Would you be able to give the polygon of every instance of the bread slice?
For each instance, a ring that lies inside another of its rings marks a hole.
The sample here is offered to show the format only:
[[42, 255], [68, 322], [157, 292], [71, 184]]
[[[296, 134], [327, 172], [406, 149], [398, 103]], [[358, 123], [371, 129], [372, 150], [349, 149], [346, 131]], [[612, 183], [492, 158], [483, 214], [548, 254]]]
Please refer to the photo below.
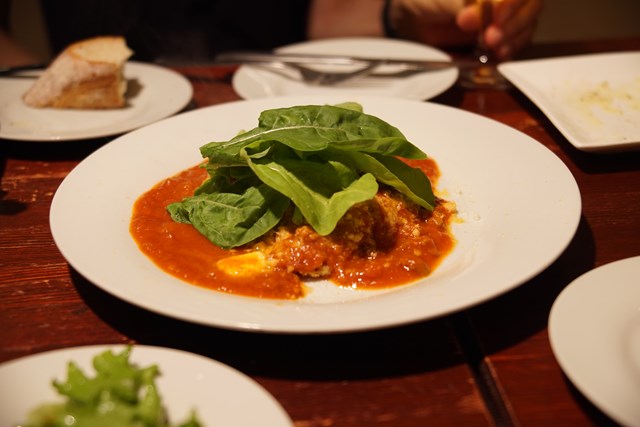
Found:
[[119, 108], [125, 106], [126, 102], [124, 97], [127, 85], [123, 75], [124, 64], [133, 52], [127, 47], [125, 39], [119, 36], [101, 36], [73, 43], [61, 52], [28, 91], [24, 94], [23, 99], [28, 106], [39, 108], [59, 108], [96, 109]]

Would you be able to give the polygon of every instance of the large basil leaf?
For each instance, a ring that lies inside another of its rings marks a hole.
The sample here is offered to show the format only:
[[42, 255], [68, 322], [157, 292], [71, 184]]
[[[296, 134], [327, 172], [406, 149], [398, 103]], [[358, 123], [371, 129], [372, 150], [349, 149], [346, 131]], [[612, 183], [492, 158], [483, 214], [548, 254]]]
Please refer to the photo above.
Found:
[[378, 181], [394, 188], [406, 196], [415, 203], [429, 210], [434, 208], [435, 199], [429, 179], [422, 170], [412, 167], [395, 157], [351, 151], [345, 152], [337, 150], [328, 150], [320, 155], [326, 161], [339, 161], [361, 173], [371, 173]]
[[201, 147], [201, 154], [217, 165], [233, 166], [243, 164], [240, 152], [248, 145], [262, 141], [277, 141], [290, 147], [299, 152], [311, 152], [324, 150], [330, 146], [347, 150], [358, 150], [381, 153], [408, 158], [424, 158], [425, 154], [407, 140], [399, 130], [375, 116], [368, 115], [356, 110], [326, 105], [322, 106], [302, 106], [269, 110], [265, 111], [260, 115], [258, 127], [237, 136], [227, 142], [213, 142]]
[[295, 205], [294, 218], [299, 221], [301, 216], [320, 234], [325, 235], [331, 232], [345, 212], [355, 204], [373, 198], [378, 190], [378, 182], [394, 187], [416, 203], [428, 209], [433, 209], [434, 198], [428, 178], [418, 169], [412, 168], [395, 157], [418, 159], [427, 157], [422, 151], [407, 140], [398, 129], [376, 117], [363, 113], [360, 104], [347, 103], [337, 106], [320, 106], [310, 105], [268, 110], [261, 113], [257, 127], [224, 142], [212, 142], [201, 147], [201, 154], [209, 160], [206, 166], [211, 178], [195, 191], [195, 196], [168, 207], [174, 220], [190, 223], [215, 243], [223, 247], [232, 247], [244, 244], [260, 236], [277, 224], [291, 200]]
[[371, 155], [363, 153], [354, 153], [352, 155], [357, 168], [364, 172], [372, 173], [379, 181], [392, 187], [402, 193], [415, 203], [429, 210], [433, 210], [435, 201], [430, 182], [421, 169], [411, 167], [397, 158], [378, 155]]
[[263, 158], [249, 161], [250, 167], [263, 182], [291, 199], [311, 226], [321, 235], [326, 235], [333, 231], [337, 223], [350, 207], [357, 203], [365, 201], [374, 197], [378, 189], [377, 181], [373, 175], [367, 174], [360, 176], [343, 164], [335, 162], [320, 162], [291, 159], [278, 159], [277, 161]]
[[201, 194], [170, 205], [167, 209], [175, 221], [189, 223], [216, 245], [226, 249], [242, 245], [252, 241], [264, 234], [279, 222], [290, 203], [289, 199], [266, 185], [262, 185], [255, 187], [249, 187], [243, 194], [222, 193]]

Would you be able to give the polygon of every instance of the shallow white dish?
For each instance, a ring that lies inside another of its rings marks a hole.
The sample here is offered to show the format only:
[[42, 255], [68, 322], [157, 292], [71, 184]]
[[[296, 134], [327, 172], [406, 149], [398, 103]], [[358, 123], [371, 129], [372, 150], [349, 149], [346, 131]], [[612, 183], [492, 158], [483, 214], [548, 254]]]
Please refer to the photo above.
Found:
[[[250, 99], [278, 96], [299, 95], [343, 94], [385, 96], [421, 100], [426, 100], [443, 92], [455, 83], [459, 74], [456, 68], [418, 73], [403, 77], [367, 77], [346, 82], [336, 86], [313, 86], [255, 65], [242, 65], [234, 75], [232, 83], [235, 90], [243, 98]], [[287, 53], [349, 55], [374, 58], [385, 58], [447, 60], [452, 59], [447, 54], [435, 48], [412, 42], [392, 39], [374, 38], [337, 38], [299, 43], [277, 49], [278, 52]], [[386, 74], [395, 71], [393, 66], [381, 66], [379, 71]], [[344, 70], [338, 67], [336, 71]]]
[[[77, 166], [65, 179], [54, 196], [50, 214], [51, 229], [57, 246], [74, 269], [99, 287], [127, 301], [156, 312], [202, 324], [235, 329], [295, 333], [322, 333], [371, 329], [413, 322], [446, 314], [482, 302], [512, 289], [540, 272], [558, 257], [573, 237], [581, 214], [580, 194], [574, 178], [564, 164], [543, 145], [514, 129], [485, 118], [453, 108], [416, 101], [384, 98], [330, 96], [326, 95], [239, 101], [188, 112], [124, 135], [97, 150]], [[458, 242], [454, 250], [431, 276], [415, 284], [384, 291], [355, 291], [324, 282], [314, 283], [312, 293], [298, 301], [264, 300], [221, 293], [189, 285], [163, 272], [139, 251], [129, 232], [132, 206], [136, 199], [158, 182], [202, 161], [198, 148], [206, 142], [228, 140], [240, 130], [255, 127], [260, 112], [271, 108], [310, 104], [333, 104], [347, 101], [359, 101], [368, 113], [379, 117], [398, 127], [412, 141], [437, 160], [443, 174], [438, 186], [443, 190], [443, 196], [457, 203], [460, 220], [452, 225]]]
[[640, 256], [607, 264], [586, 273], [575, 280], [560, 293], [552, 307], [549, 319], [549, 337], [553, 352], [561, 367], [573, 384], [593, 403], [618, 423], [629, 426], [640, 426], [640, 339]]
[[[141, 366], [158, 365], [161, 374], [157, 379], [157, 385], [170, 419], [174, 423], [185, 421], [193, 409], [205, 426], [249, 427], [254, 426], [292, 427], [293, 423], [279, 403], [258, 383], [235, 369], [206, 357], [178, 350], [159, 347], [135, 345], [130, 356], [131, 362]], [[42, 404], [63, 401], [51, 385], [53, 379], [66, 380], [67, 363], [72, 360], [89, 376], [96, 375], [91, 363], [94, 356], [109, 349], [120, 353], [125, 346], [102, 346], [94, 345], [49, 351], [6, 362], [0, 365], [0, 381], [5, 391], [0, 402], [0, 426], [14, 426], [23, 421], [30, 410]]]
[[31, 108], [22, 102], [22, 96], [36, 80], [32, 78], [7, 77], [0, 78], [0, 138], [17, 140], [38, 141], [61, 141], [94, 138], [120, 134], [167, 117], [183, 109], [191, 99], [193, 90], [191, 85], [185, 77], [169, 69], [152, 64], [133, 62], [126, 62], [124, 74], [135, 92], [127, 97], [128, 105], [120, 109], [96, 110], [48, 109]]
[[533, 101], [569, 141], [573, 145], [580, 150], [597, 152], [640, 149], [640, 52], [623, 52], [573, 56], [534, 60], [516, 61], [503, 63], [498, 66], [500, 72]]

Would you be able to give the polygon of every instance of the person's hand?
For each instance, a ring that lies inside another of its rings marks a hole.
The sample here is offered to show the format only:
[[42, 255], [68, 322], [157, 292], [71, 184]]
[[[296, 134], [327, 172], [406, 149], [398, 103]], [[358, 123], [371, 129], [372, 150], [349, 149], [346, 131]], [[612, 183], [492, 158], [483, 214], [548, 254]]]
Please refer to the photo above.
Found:
[[[477, 2], [470, 0], [391, 0], [390, 20], [399, 36], [439, 46], [448, 46], [474, 43], [481, 25], [480, 7]], [[501, 59], [508, 58], [521, 49], [531, 40], [542, 5], [543, 0], [504, 0], [495, 3], [495, 10], [492, 21], [483, 35], [486, 44]]]
[[[472, 42], [475, 38], [472, 33], [464, 33], [456, 24], [456, 16], [465, 6], [467, 0], [388, 0], [311, 0], [309, 11], [307, 34], [310, 39], [357, 36], [383, 36], [385, 30], [390, 30], [399, 37], [438, 46], [456, 45]], [[389, 25], [383, 29], [381, 16], [383, 5], [388, 6], [385, 10], [385, 23]]]
[[[474, 0], [390, 0], [386, 10], [385, 23], [398, 37], [440, 47], [468, 46], [476, 43], [481, 23], [479, 8]], [[311, 39], [331, 37], [364, 36], [381, 36], [383, 32], [380, 14], [384, 0], [312, 0], [310, 9], [308, 34]], [[530, 40], [534, 31], [543, 0], [505, 0], [497, 3], [492, 23], [487, 29], [483, 36], [487, 44], [501, 60], [507, 58], [525, 46]]]
[[[493, 19], [483, 35], [486, 46], [490, 48], [499, 59], [507, 59], [527, 45], [531, 40], [537, 23], [537, 19], [543, 4], [543, 0], [504, 0], [495, 4], [494, 9]], [[477, 32], [481, 24], [480, 10], [477, 4], [472, 4], [461, 9], [456, 17], [457, 24], [463, 31], [472, 32]]]
[[425, 27], [431, 24], [438, 24], [453, 21], [458, 14], [463, 10], [468, 2], [467, 0], [391, 0], [391, 13], [397, 17], [404, 15], [410, 15], [416, 18], [416, 20], [422, 22]]
[[457, 46], [473, 44], [476, 39], [474, 30], [463, 31], [456, 23], [456, 18], [465, 8], [468, 0], [390, 0], [388, 4], [388, 23], [390, 28], [398, 37], [416, 41], [435, 46], [444, 47]]

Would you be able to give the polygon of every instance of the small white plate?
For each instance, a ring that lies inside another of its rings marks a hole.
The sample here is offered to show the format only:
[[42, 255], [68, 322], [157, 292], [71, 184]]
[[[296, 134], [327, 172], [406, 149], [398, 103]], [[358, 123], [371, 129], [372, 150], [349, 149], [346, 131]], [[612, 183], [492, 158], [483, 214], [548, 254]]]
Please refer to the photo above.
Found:
[[634, 150], [640, 149], [640, 52], [612, 53], [583, 55], [546, 59], [506, 62], [499, 65], [499, 71], [535, 103], [568, 140], [572, 144], [577, 148], [584, 151], [595, 152]]
[[[246, 427], [254, 426], [293, 427], [293, 423], [280, 404], [261, 385], [235, 369], [214, 360], [188, 352], [159, 347], [135, 345], [130, 356], [131, 362], [142, 366], [157, 365], [161, 373], [156, 383], [169, 417], [173, 423], [185, 421], [193, 409], [198, 417], [205, 427], [228, 426]], [[51, 380], [66, 380], [67, 363], [72, 360], [89, 376], [95, 375], [91, 363], [94, 356], [109, 349], [120, 353], [125, 346], [84, 346], [50, 351], [6, 362], [0, 365], [0, 382], [4, 390], [0, 403], [0, 426], [14, 426], [24, 421], [29, 411], [42, 404], [63, 401], [51, 385]]]
[[167, 117], [179, 111], [186, 106], [191, 99], [193, 91], [191, 84], [185, 77], [169, 69], [151, 64], [132, 62], [126, 62], [124, 76], [129, 81], [133, 94], [127, 96], [128, 105], [123, 108], [102, 110], [42, 109], [29, 107], [22, 101], [22, 95], [35, 83], [35, 78], [4, 77], [0, 79], [0, 138], [16, 140], [37, 141], [62, 141], [95, 138], [120, 134]]
[[[580, 193], [574, 178], [563, 162], [543, 145], [515, 129], [477, 115], [440, 105], [394, 98], [326, 96], [284, 97], [226, 103], [185, 113], [123, 135], [92, 153], [67, 176], [55, 194], [50, 211], [51, 230], [56, 244], [65, 258], [83, 276], [101, 288], [129, 302], [159, 313], [202, 324], [243, 330], [294, 333], [325, 333], [373, 329], [429, 319], [480, 303], [514, 288], [539, 273], [560, 255], [574, 236], [581, 213]], [[313, 104], [335, 104], [348, 101], [359, 101], [367, 112], [391, 123], [438, 162], [442, 175], [438, 187], [444, 191], [441, 195], [457, 204], [460, 221], [454, 221], [453, 228], [457, 243], [453, 251], [432, 275], [413, 284], [380, 291], [361, 291], [344, 288], [322, 281], [310, 283], [314, 290], [304, 298], [293, 301], [270, 300], [236, 296], [186, 284], [162, 271], [140, 251], [129, 232], [132, 208], [136, 199], [160, 181], [202, 161], [198, 148], [207, 142], [227, 140], [239, 131], [255, 127], [260, 113], [265, 109]]]
[[[455, 83], [459, 71], [455, 68], [417, 73], [402, 77], [368, 77], [350, 81], [334, 86], [313, 86], [255, 65], [242, 65], [234, 75], [232, 83], [235, 90], [242, 98], [249, 99], [288, 95], [309, 95], [332, 94], [385, 96], [419, 100], [426, 100], [443, 92]], [[277, 49], [278, 52], [287, 53], [348, 55], [375, 58], [387, 58], [437, 60], [451, 60], [450, 56], [439, 50], [425, 45], [407, 41], [379, 38], [337, 38], [333, 39], [319, 40], [291, 45]], [[391, 73], [395, 71], [393, 66], [386, 65], [377, 70], [381, 73]]]
[[576, 279], [560, 293], [552, 307], [549, 319], [549, 336], [552, 349], [559, 364], [573, 384], [593, 403], [617, 422], [629, 426], [640, 426], [640, 256], [609, 263], [590, 271]]

